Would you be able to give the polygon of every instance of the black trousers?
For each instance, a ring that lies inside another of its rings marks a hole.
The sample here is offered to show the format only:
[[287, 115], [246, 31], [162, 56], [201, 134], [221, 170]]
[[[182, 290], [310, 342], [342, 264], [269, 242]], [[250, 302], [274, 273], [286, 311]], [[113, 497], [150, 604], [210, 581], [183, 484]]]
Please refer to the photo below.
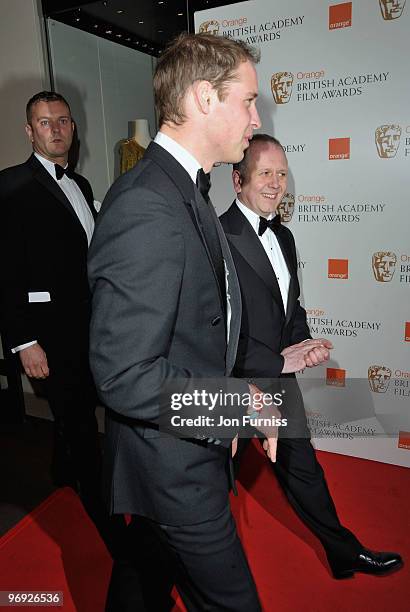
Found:
[[114, 558], [121, 555], [124, 543], [125, 521], [123, 517], [110, 517], [103, 500], [102, 491], [102, 461], [96, 414], [97, 395], [88, 362], [88, 342], [70, 341], [65, 336], [55, 349], [54, 345], [47, 346], [46, 351], [50, 373], [48, 378], [40, 382], [42, 392], [47, 399], [54, 418], [54, 444], [51, 465], [51, 475], [54, 483], [58, 486], [70, 486], [78, 492], [85, 509], [97, 528], [110, 553]]
[[[293, 508], [305, 524], [318, 538], [322, 544], [329, 559], [353, 560], [362, 546], [358, 539], [346, 528], [340, 523], [334, 503], [328, 488], [323, 470], [316, 457], [315, 451], [309, 438], [293, 438], [279, 437], [278, 442], [276, 462], [271, 465], [280, 485]], [[235, 464], [236, 472], [238, 473], [242, 456], [251, 439], [240, 439]]]
[[129, 541], [135, 542], [135, 556], [127, 562], [114, 563], [107, 601], [106, 612], [165, 612], [172, 609], [173, 603], [168, 596], [175, 583], [188, 612], [259, 612], [261, 608], [256, 589], [229, 506], [219, 515], [212, 520], [193, 525], [172, 526], [160, 524], [143, 517], [135, 516], [129, 526], [130, 536]]
[[101, 481], [101, 453], [99, 445], [97, 423], [95, 414], [97, 398], [95, 389], [88, 363], [88, 355], [84, 354], [84, 350], [78, 350], [76, 355], [73, 348], [68, 346], [66, 352], [63, 347], [58, 351], [50, 349], [46, 351], [50, 372], [49, 377], [41, 382], [42, 390], [47, 399], [54, 418], [54, 448], [52, 466], [52, 476], [57, 484], [77, 484], [81, 492], [85, 494], [96, 487], [100, 489]]

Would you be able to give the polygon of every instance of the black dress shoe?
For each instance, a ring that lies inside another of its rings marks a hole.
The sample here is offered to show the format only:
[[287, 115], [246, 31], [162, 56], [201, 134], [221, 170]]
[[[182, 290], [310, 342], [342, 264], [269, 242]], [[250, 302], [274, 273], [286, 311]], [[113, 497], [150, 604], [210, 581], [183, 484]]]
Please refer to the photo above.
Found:
[[366, 549], [362, 549], [352, 562], [329, 560], [330, 567], [334, 578], [339, 579], [348, 578], [353, 576], [355, 572], [359, 572], [381, 576], [399, 569], [403, 566], [403, 560], [399, 554], [392, 552], [377, 552]]

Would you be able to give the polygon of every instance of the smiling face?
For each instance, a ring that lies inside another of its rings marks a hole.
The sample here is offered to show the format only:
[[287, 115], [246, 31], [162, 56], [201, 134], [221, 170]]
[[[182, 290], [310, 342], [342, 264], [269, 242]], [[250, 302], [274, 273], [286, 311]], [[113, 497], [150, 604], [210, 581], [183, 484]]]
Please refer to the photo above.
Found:
[[255, 67], [250, 61], [240, 63], [235, 79], [227, 85], [226, 95], [220, 101], [214, 89], [213, 96], [212, 112], [209, 123], [209, 135], [215, 161], [230, 163], [235, 163], [243, 159], [244, 151], [248, 146], [254, 130], [260, 127], [261, 123], [256, 107], [256, 99], [258, 90], [257, 77]]
[[234, 169], [233, 176], [235, 189], [241, 202], [260, 216], [267, 217], [276, 212], [279, 205], [287, 189], [288, 163], [282, 147], [269, 143], [261, 142], [251, 146], [247, 154], [247, 163], [246, 176], [241, 177], [238, 171]]
[[68, 154], [72, 141], [74, 126], [68, 107], [62, 101], [55, 101], [49, 102], [39, 101], [32, 107], [30, 121], [26, 126], [26, 132], [33, 146], [34, 151], [50, 161], [65, 166], [67, 162]]

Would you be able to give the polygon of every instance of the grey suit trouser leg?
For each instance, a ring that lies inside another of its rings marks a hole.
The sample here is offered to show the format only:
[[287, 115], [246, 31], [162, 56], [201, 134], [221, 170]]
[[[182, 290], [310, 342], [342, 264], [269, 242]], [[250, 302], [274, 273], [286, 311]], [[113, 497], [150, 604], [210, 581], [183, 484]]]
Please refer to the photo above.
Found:
[[[169, 552], [175, 568], [175, 583], [188, 612], [260, 612], [261, 607], [253, 578], [236, 530], [236, 526], [229, 506], [218, 516], [212, 520], [193, 525], [175, 526], [159, 524], [138, 516], [135, 520], [147, 522]], [[198, 507], [198, 514], [202, 511]]]

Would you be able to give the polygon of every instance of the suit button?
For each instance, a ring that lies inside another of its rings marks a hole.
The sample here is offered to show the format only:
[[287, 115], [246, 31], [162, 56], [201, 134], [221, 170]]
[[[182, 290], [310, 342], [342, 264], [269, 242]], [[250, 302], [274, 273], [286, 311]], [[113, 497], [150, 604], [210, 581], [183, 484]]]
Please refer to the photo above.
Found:
[[218, 325], [219, 324], [221, 320], [221, 316], [218, 316], [214, 317], [211, 321], [211, 325], [214, 326]]

